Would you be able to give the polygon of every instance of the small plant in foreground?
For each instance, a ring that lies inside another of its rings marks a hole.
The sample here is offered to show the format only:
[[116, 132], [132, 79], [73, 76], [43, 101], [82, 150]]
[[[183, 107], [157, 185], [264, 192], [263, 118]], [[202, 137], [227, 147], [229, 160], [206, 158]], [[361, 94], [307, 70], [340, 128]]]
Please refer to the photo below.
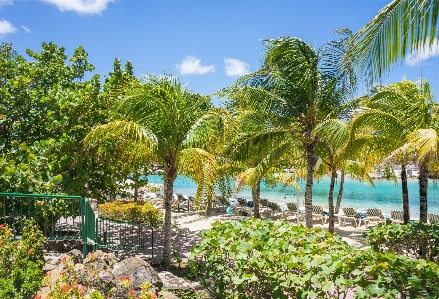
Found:
[[42, 269], [44, 265], [44, 237], [41, 231], [37, 227], [35, 221], [31, 220], [26, 220], [24, 224], [22, 235], [22, 239], [18, 241], [11, 240], [12, 232], [10, 228], [0, 224], [0, 298], [32, 298], [41, 287], [43, 278], [43, 273]]

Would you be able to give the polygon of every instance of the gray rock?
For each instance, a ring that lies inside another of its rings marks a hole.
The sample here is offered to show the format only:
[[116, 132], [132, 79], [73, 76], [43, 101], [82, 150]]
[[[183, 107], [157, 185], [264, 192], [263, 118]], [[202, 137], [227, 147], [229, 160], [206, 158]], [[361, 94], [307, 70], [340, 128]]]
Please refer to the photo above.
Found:
[[99, 250], [91, 253], [84, 259], [82, 264], [75, 264], [75, 270], [79, 275], [81, 283], [86, 284], [95, 274], [99, 277], [103, 278], [105, 284], [107, 288], [111, 288], [115, 286], [116, 282], [113, 275], [111, 271], [111, 267], [116, 263], [116, 257], [111, 253], [106, 253]]
[[83, 261], [83, 257], [82, 252], [77, 249], [74, 249], [67, 253], [71, 258], [74, 264], [82, 263]]
[[45, 271], [50, 271], [56, 268], [55, 265], [48, 263], [47, 263], [44, 265], [42, 270]]
[[154, 266], [155, 266], [159, 265], [163, 263], [163, 258], [159, 257], [155, 257], [151, 259], [150, 264]]
[[155, 270], [146, 262], [142, 259], [137, 257], [132, 257], [124, 260], [114, 266], [112, 274], [113, 274], [116, 282], [118, 284], [120, 279], [123, 277], [129, 276], [130, 278], [131, 287], [135, 289], [140, 288], [143, 283], [147, 282], [152, 285], [151, 290], [156, 293], [160, 291], [163, 286], [163, 283]]
[[87, 256], [83, 261], [84, 266], [87, 271], [92, 270], [99, 272], [104, 271], [109, 271], [110, 267], [111, 267], [115, 264], [117, 260], [114, 254], [110, 253], [106, 253], [100, 250], [91, 253], [87, 255]]
[[64, 242], [62, 241], [46, 241], [45, 244], [49, 249], [50, 250], [52, 250], [56, 252], [62, 252], [64, 247]]
[[159, 298], [164, 299], [179, 299], [179, 297], [172, 293], [167, 291], [162, 291], [158, 293]]
[[194, 290], [201, 290], [206, 288], [198, 282], [193, 282], [191, 285]]
[[185, 281], [184, 279], [180, 278], [169, 272], [164, 271], [159, 273], [158, 274], [163, 283], [163, 288], [170, 289], [168, 290], [185, 289], [192, 289], [192, 285]]
[[62, 264], [62, 261], [65, 260], [69, 262], [72, 262], [71, 256], [67, 254], [63, 253], [65, 254], [61, 254], [58, 259], [56, 263], [57, 264]]

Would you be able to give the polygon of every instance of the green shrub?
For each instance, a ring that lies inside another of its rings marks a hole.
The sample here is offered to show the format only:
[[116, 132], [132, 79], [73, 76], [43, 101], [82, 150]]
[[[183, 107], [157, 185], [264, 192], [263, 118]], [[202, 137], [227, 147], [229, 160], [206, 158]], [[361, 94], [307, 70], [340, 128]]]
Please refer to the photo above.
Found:
[[388, 225], [380, 224], [370, 228], [364, 232], [364, 236], [367, 242], [371, 245], [372, 249], [378, 252], [394, 252], [395, 254], [402, 255], [418, 259], [422, 258], [434, 261], [439, 262], [439, 225], [416, 222], [415, 223], [403, 225], [401, 224], [392, 224]]
[[99, 215], [109, 218], [114, 219], [120, 220], [157, 227], [163, 225], [163, 212], [156, 208], [149, 202], [143, 202], [122, 200], [118, 200], [113, 202], [99, 205], [98, 210]]
[[11, 240], [12, 234], [11, 229], [6, 226], [0, 225], [0, 298], [32, 298], [41, 287], [42, 283], [43, 273], [42, 269], [44, 265], [44, 237], [41, 231], [38, 230], [36, 223], [32, 220], [25, 220], [21, 241], [15, 241]]
[[326, 231], [319, 228], [310, 229], [285, 222], [266, 220], [252, 219], [231, 223], [214, 223], [212, 229], [203, 232], [201, 244], [193, 247], [191, 258], [197, 263], [203, 277], [202, 284], [210, 286], [218, 298], [344, 298], [348, 292], [356, 298], [395, 298], [399, 293], [410, 294], [427, 298], [431, 294], [436, 294], [439, 274], [437, 264], [421, 260], [414, 260], [404, 256], [377, 253], [371, 250], [358, 250], [343, 241], [337, 236], [333, 236]]

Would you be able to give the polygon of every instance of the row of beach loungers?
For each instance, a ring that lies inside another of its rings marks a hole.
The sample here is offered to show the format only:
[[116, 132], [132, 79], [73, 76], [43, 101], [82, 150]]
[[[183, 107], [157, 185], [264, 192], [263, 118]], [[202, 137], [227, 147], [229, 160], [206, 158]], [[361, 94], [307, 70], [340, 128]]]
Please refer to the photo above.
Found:
[[[366, 209], [366, 213], [362, 212], [358, 212], [355, 208], [342, 208], [343, 213], [336, 214], [335, 216], [340, 225], [345, 226], [349, 221], [355, 226], [361, 226], [363, 222], [367, 228], [369, 224], [376, 223], [385, 223], [388, 218], [393, 223], [403, 223], [403, 211], [390, 210], [390, 217], [382, 213], [381, 209], [377, 208], [370, 208]], [[279, 203], [271, 202], [267, 199], [261, 197], [260, 202], [260, 211], [262, 215], [266, 215], [269, 217], [279, 217], [280, 219], [287, 220], [291, 216], [299, 217], [299, 221], [303, 221], [305, 216], [304, 211], [300, 211], [298, 212], [296, 204], [291, 202], [281, 205]], [[243, 210], [249, 216], [253, 216], [253, 208], [245, 198], [237, 198], [234, 213], [242, 214]], [[313, 221], [320, 221], [325, 224], [328, 214], [328, 213], [324, 211], [323, 207], [318, 205], [312, 205], [312, 215]], [[439, 223], [439, 214], [429, 214], [428, 219], [430, 223]], [[221, 205], [226, 207], [230, 205], [229, 201], [218, 196], [218, 203]]]
[[[366, 209], [366, 213], [362, 212], [358, 212], [355, 208], [342, 208], [342, 213], [336, 214], [335, 216], [340, 225], [345, 226], [347, 222], [351, 223], [355, 226], [361, 226], [363, 222], [367, 226], [373, 223], [384, 223], [388, 219], [395, 223], [403, 223], [403, 211], [390, 210], [390, 216], [382, 213], [381, 209], [377, 208], [370, 208]], [[283, 220], [287, 220], [291, 217], [299, 217], [299, 221], [303, 221], [305, 216], [304, 211], [298, 211], [296, 203], [291, 202], [280, 204], [275, 202], [271, 202], [267, 199], [261, 197], [260, 202], [260, 212], [263, 217], [275, 217]], [[253, 202], [243, 198], [227, 199], [217, 195], [217, 201], [214, 205], [214, 208], [224, 209], [231, 208], [233, 214], [253, 216]], [[195, 211], [194, 203], [196, 199], [192, 196], [189, 196], [181, 194], [173, 194], [172, 210], [180, 212]], [[318, 205], [313, 205], [312, 210], [313, 221], [320, 221], [324, 224], [329, 214], [324, 211], [323, 207]], [[158, 205], [163, 205], [163, 195], [160, 193], [148, 193], [142, 197]], [[439, 214], [429, 214], [428, 219], [430, 223], [439, 223]]]
[[[377, 208], [371, 208], [367, 209], [365, 214], [360, 213], [354, 208], [343, 208], [343, 214], [337, 215], [341, 225], [345, 225], [347, 220], [352, 220], [355, 226], [358, 224], [360, 226], [362, 221], [366, 226], [372, 223], [385, 223], [387, 219], [394, 223], [404, 223], [403, 211], [391, 210], [390, 213], [390, 217], [382, 213], [381, 209]], [[428, 219], [429, 223], [439, 223], [439, 214], [428, 214]]]

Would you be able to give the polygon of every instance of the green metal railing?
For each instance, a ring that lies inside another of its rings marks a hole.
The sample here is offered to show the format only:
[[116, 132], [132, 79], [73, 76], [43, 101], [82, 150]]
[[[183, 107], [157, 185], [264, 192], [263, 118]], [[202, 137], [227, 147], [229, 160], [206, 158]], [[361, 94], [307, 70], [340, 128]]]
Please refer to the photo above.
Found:
[[95, 229], [95, 250], [100, 248], [117, 249], [126, 249], [136, 251], [150, 251], [153, 258], [154, 256], [154, 229], [150, 226], [118, 220], [100, 216], [96, 218]]
[[81, 227], [83, 220], [81, 216], [84, 205], [84, 201], [82, 197], [76, 196], [48, 195], [5, 193], [0, 193], [0, 223], [7, 224], [11, 227], [14, 239], [20, 235], [23, 229], [25, 219], [33, 218], [47, 239], [54, 240], [79, 239]]
[[89, 199], [78, 196], [48, 195], [36, 194], [0, 193], [0, 224], [6, 224], [11, 228], [14, 239], [19, 239], [23, 230], [25, 219], [34, 219], [46, 238], [51, 241], [82, 240], [84, 258], [90, 250], [96, 250], [100, 248], [151, 251], [152, 257], [154, 246], [154, 230], [149, 226], [96, 216]]

